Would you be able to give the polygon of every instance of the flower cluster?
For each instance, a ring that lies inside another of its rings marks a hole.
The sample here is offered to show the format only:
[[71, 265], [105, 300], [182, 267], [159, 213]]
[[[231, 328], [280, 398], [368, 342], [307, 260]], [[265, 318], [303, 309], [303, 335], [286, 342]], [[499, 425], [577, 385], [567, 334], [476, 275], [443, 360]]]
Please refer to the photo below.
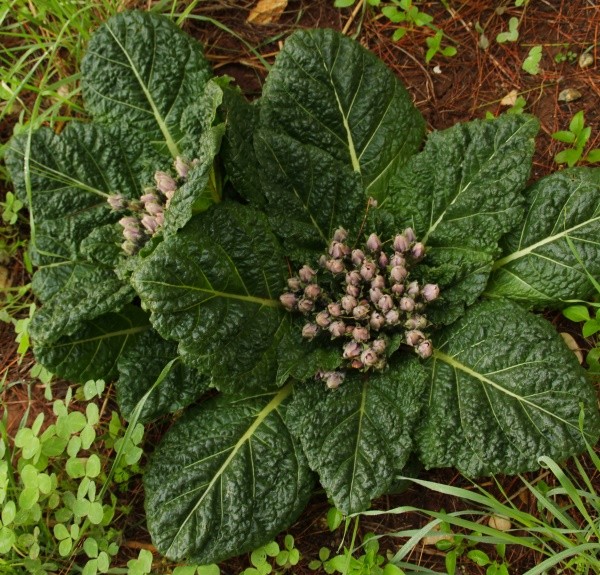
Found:
[[174, 177], [163, 171], [156, 171], [154, 175], [155, 186], [144, 189], [143, 195], [137, 200], [128, 200], [119, 194], [109, 196], [107, 200], [113, 211], [128, 211], [132, 214], [119, 219], [119, 223], [123, 228], [124, 241], [121, 246], [126, 255], [135, 255], [164, 223], [164, 211], [168, 208], [177, 189], [187, 178], [189, 171], [194, 165], [195, 161], [188, 163], [178, 156], [173, 164], [178, 177]]
[[[288, 291], [280, 296], [280, 301], [288, 311], [298, 311], [308, 318], [302, 330], [303, 337], [310, 340], [323, 334], [333, 339], [344, 340], [342, 352], [345, 367], [366, 371], [372, 369], [381, 371], [386, 365], [392, 335], [400, 333], [404, 344], [413, 348], [417, 355], [425, 359], [433, 353], [432, 343], [423, 331], [430, 325], [424, 313], [426, 305], [439, 296], [439, 287], [435, 284], [421, 285], [410, 277], [411, 268], [425, 256], [425, 246], [416, 239], [413, 229], [408, 228], [384, 245], [375, 233], [369, 236], [363, 249], [353, 249], [346, 244], [347, 232], [343, 229], [336, 230], [327, 255], [321, 257], [319, 273], [305, 264], [296, 275], [288, 279]], [[321, 372], [316, 376], [325, 380], [329, 388], [338, 387], [345, 376], [340, 372]]]

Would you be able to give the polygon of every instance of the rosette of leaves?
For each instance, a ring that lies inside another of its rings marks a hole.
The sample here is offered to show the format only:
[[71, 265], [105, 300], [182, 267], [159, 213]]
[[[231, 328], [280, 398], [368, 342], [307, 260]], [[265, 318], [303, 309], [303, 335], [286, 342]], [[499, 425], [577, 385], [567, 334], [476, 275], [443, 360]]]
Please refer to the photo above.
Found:
[[[367, 508], [371, 500], [393, 489], [413, 452], [429, 467], [454, 466], [466, 474], [515, 473], [536, 468], [541, 455], [564, 460], [598, 438], [600, 423], [593, 387], [550, 323], [529, 310], [585, 297], [594, 289], [588, 277], [600, 273], [600, 176], [597, 170], [579, 168], [562, 171], [528, 186], [537, 120], [524, 114], [471, 122], [424, 136], [424, 121], [398, 79], [373, 55], [352, 40], [328, 30], [297, 31], [286, 42], [268, 76], [261, 99], [251, 104], [227, 85], [218, 91], [227, 128], [220, 152], [226, 176], [223, 189], [195, 215], [192, 200], [176, 223], [124, 264], [110, 233], [114, 218], [96, 191], [101, 184], [136, 198], [155, 169], [167, 169], [180, 147], [208, 140], [216, 150], [218, 131], [198, 109], [216, 114], [215, 99], [197, 105], [216, 91], [203, 89], [208, 73], [180, 74], [200, 58], [193, 43], [162, 18], [130, 12], [114, 18], [94, 35], [84, 69], [84, 87], [94, 122], [70, 130], [118, 130], [146, 146], [99, 146], [96, 153], [74, 138], [66, 155], [68, 138], [45, 130], [15, 142], [8, 161], [20, 197], [28, 200], [37, 228], [38, 293], [45, 302], [35, 321], [34, 344], [39, 361], [55, 371], [76, 378], [119, 374], [119, 397], [127, 414], [142, 397], [146, 421], [201, 397], [179, 417], [156, 448], [144, 476], [148, 525], [157, 548], [171, 559], [210, 564], [267, 543], [301, 514], [317, 477], [337, 507], [347, 514]], [[309, 342], [300, 335], [304, 320], [287, 312], [279, 302], [291, 270], [316, 265], [338, 227], [346, 229], [350, 245], [362, 243], [373, 232], [386, 239], [410, 226], [425, 245], [425, 258], [410, 271], [415, 281], [440, 285], [440, 297], [427, 308], [434, 353], [425, 362], [399, 348], [382, 372], [349, 373], [337, 390], [328, 389], [314, 374], [340, 367], [340, 349], [322, 337]], [[74, 286], [99, 269], [128, 295], [98, 284], [101, 311], [81, 313], [87, 292]], [[136, 165], [148, 169], [126, 186], [118, 180], [138, 174]], [[168, 30], [177, 41], [157, 41], [158, 31]], [[195, 150], [190, 156], [212, 161], [212, 156]], [[221, 392], [202, 398], [207, 385]], [[179, 74], [175, 88], [163, 85]]]

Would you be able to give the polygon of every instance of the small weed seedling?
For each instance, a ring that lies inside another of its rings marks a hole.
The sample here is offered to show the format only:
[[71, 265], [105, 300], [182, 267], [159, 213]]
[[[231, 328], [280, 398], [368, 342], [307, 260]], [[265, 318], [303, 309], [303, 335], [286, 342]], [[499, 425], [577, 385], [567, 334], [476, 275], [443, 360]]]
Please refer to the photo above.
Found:
[[[582, 331], [583, 337], [588, 338], [595, 337], [595, 347], [588, 352], [586, 360], [590, 372], [596, 374], [600, 375], [600, 342], [597, 335], [600, 331], [600, 304], [596, 303], [589, 303], [585, 305], [581, 304], [569, 306], [563, 310], [563, 315], [568, 319], [574, 322], [583, 322]], [[589, 306], [595, 309], [595, 315], [591, 316]]]
[[571, 145], [571, 147], [558, 153], [555, 157], [556, 164], [566, 164], [570, 167], [574, 166], [580, 161], [588, 163], [595, 163], [600, 162], [600, 149], [593, 149], [584, 155], [584, 150], [591, 134], [591, 126], [585, 126], [584, 112], [583, 110], [576, 113], [571, 120], [568, 130], [558, 131], [552, 134], [552, 138], [558, 141]]
[[299, 563], [301, 556], [299, 551], [295, 546], [293, 535], [287, 534], [284, 539], [284, 546], [282, 550], [277, 542], [272, 541], [254, 550], [251, 555], [251, 559], [252, 566], [244, 570], [242, 575], [267, 575], [271, 573], [275, 575], [280, 575], [288, 571]]
[[531, 48], [529, 52], [522, 65], [522, 69], [532, 75], [538, 75], [541, 69], [540, 64], [542, 57], [542, 46], [537, 45]]

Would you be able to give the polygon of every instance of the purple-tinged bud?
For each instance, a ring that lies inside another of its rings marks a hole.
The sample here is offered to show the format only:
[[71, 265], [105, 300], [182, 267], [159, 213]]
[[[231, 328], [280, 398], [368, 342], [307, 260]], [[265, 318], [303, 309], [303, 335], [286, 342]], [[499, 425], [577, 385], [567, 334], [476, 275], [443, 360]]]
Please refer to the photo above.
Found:
[[406, 268], [402, 266], [394, 266], [390, 271], [390, 277], [393, 282], [399, 283], [404, 282], [408, 274]]
[[161, 211], [154, 216], [158, 226], [160, 227], [163, 226], [164, 222], [164, 213], [165, 212]]
[[431, 340], [424, 340], [416, 347], [416, 352], [421, 358], [426, 359], [432, 355], [433, 351], [433, 346]]
[[343, 227], [339, 227], [341, 228], [338, 228], [334, 231], [333, 240], [339, 242], [343, 242], [347, 239], [348, 235], [348, 233]]
[[399, 314], [397, 310], [393, 309], [391, 310], [385, 314], [386, 323], [390, 325], [394, 325], [398, 323], [399, 319]]
[[357, 286], [348, 284], [346, 287], [346, 293], [354, 297], [359, 297], [360, 293], [360, 288]]
[[157, 171], [154, 176], [156, 184], [158, 190], [164, 194], [170, 193], [174, 192], [177, 188], [177, 184], [175, 180], [168, 174], [161, 171]]
[[373, 349], [368, 348], [361, 353], [360, 359], [364, 366], [369, 367], [374, 366], [379, 360], [378, 356]]
[[141, 229], [137, 227], [136, 228], [128, 227], [123, 230], [123, 237], [127, 240], [135, 244], [137, 244], [141, 241], [143, 237], [143, 233]]
[[305, 287], [304, 294], [305, 298], [309, 299], [313, 301], [317, 299], [321, 293], [321, 288], [316, 284], [312, 283]]
[[325, 268], [328, 260], [328, 258], [326, 255], [322, 254], [319, 259], [318, 263], [320, 267]]
[[319, 327], [316, 324], [308, 323], [306, 324], [305, 324], [302, 330], [302, 336], [310, 340], [311, 340], [317, 335], [319, 331]]
[[148, 202], [145, 204], [145, 208], [146, 212], [152, 216], [155, 216], [160, 213], [163, 213], [163, 205], [159, 204], [156, 200], [152, 202]]
[[328, 329], [331, 334], [333, 338], [343, 337], [346, 332], [346, 327], [343, 321], [334, 321], [329, 325]]
[[370, 321], [370, 325], [374, 330], [378, 330], [385, 325], [385, 318], [383, 315], [376, 311], [375, 311], [371, 314]]
[[426, 317], [421, 315], [415, 314], [407, 319], [404, 324], [405, 328], [410, 330], [419, 329], [423, 329], [427, 327], [428, 323]]
[[295, 308], [297, 300], [296, 296], [292, 293], [285, 293], [280, 296], [280, 301], [285, 308], [289, 311], [293, 310]]
[[326, 385], [328, 389], [337, 389], [341, 384], [344, 380], [345, 376], [343, 372], [325, 372], [323, 375]]
[[410, 346], [415, 346], [425, 340], [425, 335], [419, 330], [411, 330], [406, 333], [406, 343]]
[[419, 242], [412, 247], [411, 252], [412, 257], [416, 260], [419, 260], [423, 258], [425, 254], [425, 247], [423, 243]]
[[365, 261], [362, 265], [360, 270], [360, 274], [363, 278], [363, 279], [367, 281], [371, 281], [375, 276], [377, 271], [376, 266], [373, 262]]
[[316, 316], [315, 321], [319, 327], [326, 328], [330, 325], [331, 321], [330, 317], [327, 311], [320, 311]]
[[367, 240], [366, 245], [367, 248], [372, 252], [376, 252], [380, 250], [382, 245], [381, 241], [378, 236], [374, 233], [372, 233]]
[[301, 281], [298, 277], [294, 276], [295, 277], [288, 278], [287, 283], [289, 288], [294, 292], [299, 291], [302, 289]]
[[381, 252], [378, 259], [379, 267], [384, 269], [388, 266], [389, 262], [389, 259], [385, 252]]
[[353, 369], [360, 369], [364, 367], [362, 362], [358, 359], [353, 359], [349, 367]]
[[439, 296], [440, 290], [438, 284], [427, 284], [422, 288], [421, 293], [424, 300], [428, 302], [435, 300]]
[[415, 242], [416, 240], [417, 239], [413, 229], [409, 227], [410, 228], [406, 228], [403, 232], [403, 234], [407, 239], [410, 244], [411, 243]]
[[356, 342], [364, 342], [368, 341], [369, 337], [369, 330], [365, 327], [361, 326], [357, 326], [353, 328], [352, 336]]
[[359, 320], [365, 318], [369, 315], [370, 309], [369, 305], [367, 304], [361, 304], [359, 305], [358, 305], [353, 309], [352, 314], [354, 318]]
[[343, 352], [343, 359], [351, 359], [359, 356], [361, 352], [361, 348], [360, 344], [355, 341], [351, 341], [344, 345]]
[[376, 275], [371, 282], [371, 286], [372, 288], [376, 288], [383, 289], [385, 286], [385, 278], [381, 275]]
[[399, 306], [402, 311], [409, 312], [413, 311], [415, 306], [415, 303], [413, 299], [409, 297], [402, 297], [399, 302]]
[[360, 286], [361, 282], [362, 282], [362, 278], [359, 272], [355, 270], [352, 271], [346, 274], [346, 282], [349, 284], [356, 286]]
[[345, 267], [343, 261], [340, 259], [330, 259], [325, 263], [325, 267], [333, 274], [339, 274], [345, 272]]
[[176, 171], [179, 178], [183, 179], [187, 179], [190, 167], [182, 158], [178, 156], [174, 162], [174, 167]]
[[400, 234], [395, 236], [393, 243], [394, 250], [403, 253], [409, 250], [410, 242], [404, 234]]
[[332, 317], [338, 317], [342, 314], [342, 310], [341, 305], [337, 302], [333, 302], [329, 304], [327, 308], [329, 313]]
[[407, 289], [407, 295], [414, 298], [414, 297], [418, 296], [420, 292], [420, 288], [418, 283], [417, 281], [413, 281], [408, 284]]
[[300, 278], [301, 282], [308, 283], [315, 277], [316, 273], [313, 269], [306, 265], [304, 265], [300, 270], [298, 274]]
[[126, 255], [131, 256], [135, 254], [137, 250], [137, 245], [134, 243], [130, 241], [124, 241], [121, 245], [122, 250], [123, 250]]
[[358, 249], [354, 249], [352, 252], [352, 257], [351, 255], [352, 263], [356, 266], [357, 266], [361, 265], [364, 260], [365, 256], [362, 250]]
[[379, 308], [384, 314], [391, 310], [394, 306], [394, 304], [393, 300], [390, 296], [386, 294], [381, 297], [377, 303], [377, 305]]
[[351, 337], [352, 336], [353, 328], [354, 330], [354, 325], [347, 325], [345, 329], [345, 333], [346, 335]]
[[369, 291], [369, 296], [372, 302], [376, 304], [380, 301], [379, 300], [383, 297], [383, 292], [378, 288], [371, 288]]
[[406, 259], [400, 253], [396, 252], [392, 257], [390, 260], [390, 265], [394, 267], [397, 266], [405, 266], [406, 264]]
[[298, 301], [298, 302], [297, 306], [299, 311], [305, 314], [306, 314], [313, 310], [314, 308], [314, 303], [311, 299], [303, 298]]
[[116, 211], [120, 211], [125, 209], [127, 203], [124, 197], [120, 194], [114, 194], [116, 195], [111, 195], [107, 198], [107, 202], [108, 202], [112, 210]]
[[333, 241], [330, 246], [329, 253], [333, 258], [340, 259], [346, 255], [348, 247], [341, 243], [342, 242]]
[[378, 354], [383, 354], [387, 346], [387, 344], [385, 339], [377, 339], [373, 341], [371, 345], [374, 352]]
[[136, 218], [131, 216], [127, 216], [120, 219], [118, 223], [124, 228], [128, 228], [137, 229], [139, 226], [140, 221]]
[[348, 295], [345, 296], [341, 298], [341, 305], [344, 310], [349, 314], [351, 313], [354, 308], [357, 304], [358, 303], [355, 297]]
[[404, 284], [399, 283], [401, 284], [396, 284], [392, 285], [391, 289], [394, 294], [397, 295], [402, 295], [402, 294], [404, 291]]
[[144, 193], [140, 198], [140, 200], [144, 205], [151, 202], [155, 202], [158, 200], [158, 196], [155, 189], [153, 188], [147, 188]]
[[141, 220], [141, 222], [145, 229], [152, 235], [155, 233], [158, 227], [158, 223], [156, 219], [149, 215], [144, 215]]

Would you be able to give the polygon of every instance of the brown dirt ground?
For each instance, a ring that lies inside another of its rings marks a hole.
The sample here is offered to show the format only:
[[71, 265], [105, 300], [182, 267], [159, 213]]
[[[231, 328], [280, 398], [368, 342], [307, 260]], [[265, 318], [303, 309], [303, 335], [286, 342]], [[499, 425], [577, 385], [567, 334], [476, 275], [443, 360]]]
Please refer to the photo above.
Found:
[[[533, 177], [537, 179], [555, 169], [553, 157], [564, 146], [550, 139], [551, 132], [567, 128], [570, 119], [578, 110], [585, 110], [586, 123], [593, 127], [590, 147], [600, 147], [600, 70], [598, 63], [600, 8], [596, 2], [584, 0], [532, 0], [526, 10], [514, 7], [514, 2], [458, 1], [420, 3], [421, 9], [434, 16], [434, 22], [459, 50], [454, 58], [435, 57], [430, 64], [425, 64], [425, 37], [432, 34], [427, 30], [415, 30], [396, 43], [392, 42], [393, 25], [368, 10], [363, 21], [352, 9], [335, 10], [332, 0], [289, 0], [287, 9], [277, 22], [264, 26], [249, 25], [245, 20], [255, 0], [208, 0], [199, 3], [193, 13], [220, 21], [261, 52], [267, 60], [273, 61], [282, 40], [293, 30], [300, 27], [328, 27], [353, 33], [359, 30], [358, 39], [387, 63], [405, 84], [431, 129], [444, 129], [457, 122], [484, 117], [486, 110], [496, 115], [507, 108], [499, 102], [513, 89], [527, 99], [526, 111], [540, 118], [542, 128], [537, 142]], [[232, 76], [250, 98], [258, 97], [266, 72], [259, 60], [238, 40], [209, 22], [188, 21], [185, 29], [204, 43], [207, 56], [218, 73]], [[8, 410], [10, 430], [14, 431], [28, 405], [30, 418], [41, 410], [51, 411], [44, 399], [42, 386], [33, 382], [29, 375], [32, 359], [27, 357], [18, 365], [13, 330], [0, 322], [0, 370], [7, 374], [1, 397], [1, 405]], [[341, 530], [330, 534], [324, 519], [329, 504], [322, 493], [316, 495], [297, 523], [289, 529], [305, 559], [292, 572], [301, 575], [312, 573], [306, 565], [324, 545], [335, 551], [341, 540]], [[135, 509], [124, 524], [123, 562], [136, 555], [141, 547], [153, 549], [144, 525], [141, 484], [122, 496]], [[373, 503], [373, 509], [391, 509], [404, 504], [426, 509], [453, 511], [463, 508], [460, 501], [411, 487], [402, 494], [383, 497]], [[423, 525], [427, 520], [415, 514], [366, 517], [361, 523], [359, 536], [370, 531], [382, 534]], [[524, 510], [535, 513], [535, 502], [522, 491], [522, 483], [517, 477], [498, 478], [504, 491]], [[433, 547], [417, 547], [409, 560], [444, 573], [444, 554]], [[539, 563], [540, 558], [519, 548], [509, 548], [507, 554], [511, 573], [522, 573]], [[533, 77], [520, 69], [522, 61], [533, 45], [543, 45], [542, 72]], [[556, 62], [555, 55], [570, 50], [579, 54], [590, 47], [595, 64], [584, 69], [571, 62]], [[499, 44], [494, 41], [497, 34], [505, 30], [510, 16], [522, 17], [518, 42]], [[437, 470], [423, 475], [427, 479], [470, 488], [471, 484], [452, 470]], [[227, 575], [240, 573], [249, 563], [246, 556], [223, 563], [221, 571]], [[10, 266], [14, 284], [26, 283], [21, 257], [16, 257]], [[583, 96], [570, 104], [558, 103], [557, 95], [565, 88], [577, 89]], [[466, 560], [459, 560], [459, 572], [468, 575], [483, 574], [485, 570]], [[548, 318], [577, 338], [579, 328], [550, 313]], [[489, 50], [478, 48], [479, 36], [474, 25], [478, 21], [490, 41]], [[159, 437], [165, 426], [156, 425], [148, 430], [148, 441], [151, 446]], [[392, 538], [381, 540], [383, 550], [396, 551], [402, 543]], [[170, 573], [170, 566], [157, 557], [154, 573]], [[0, 137], [3, 141], [10, 135], [11, 125], [0, 126]], [[58, 396], [64, 393], [67, 384], [59, 383], [53, 388]], [[494, 493], [494, 484], [488, 480], [480, 484]], [[148, 3], [133, 1], [130, 6], [146, 7]], [[6, 185], [0, 182], [0, 197], [6, 190]], [[497, 6], [505, 6], [504, 14], [498, 14]], [[594, 474], [593, 479], [600, 489], [600, 478]], [[533, 482], [540, 474], [529, 474]]]

